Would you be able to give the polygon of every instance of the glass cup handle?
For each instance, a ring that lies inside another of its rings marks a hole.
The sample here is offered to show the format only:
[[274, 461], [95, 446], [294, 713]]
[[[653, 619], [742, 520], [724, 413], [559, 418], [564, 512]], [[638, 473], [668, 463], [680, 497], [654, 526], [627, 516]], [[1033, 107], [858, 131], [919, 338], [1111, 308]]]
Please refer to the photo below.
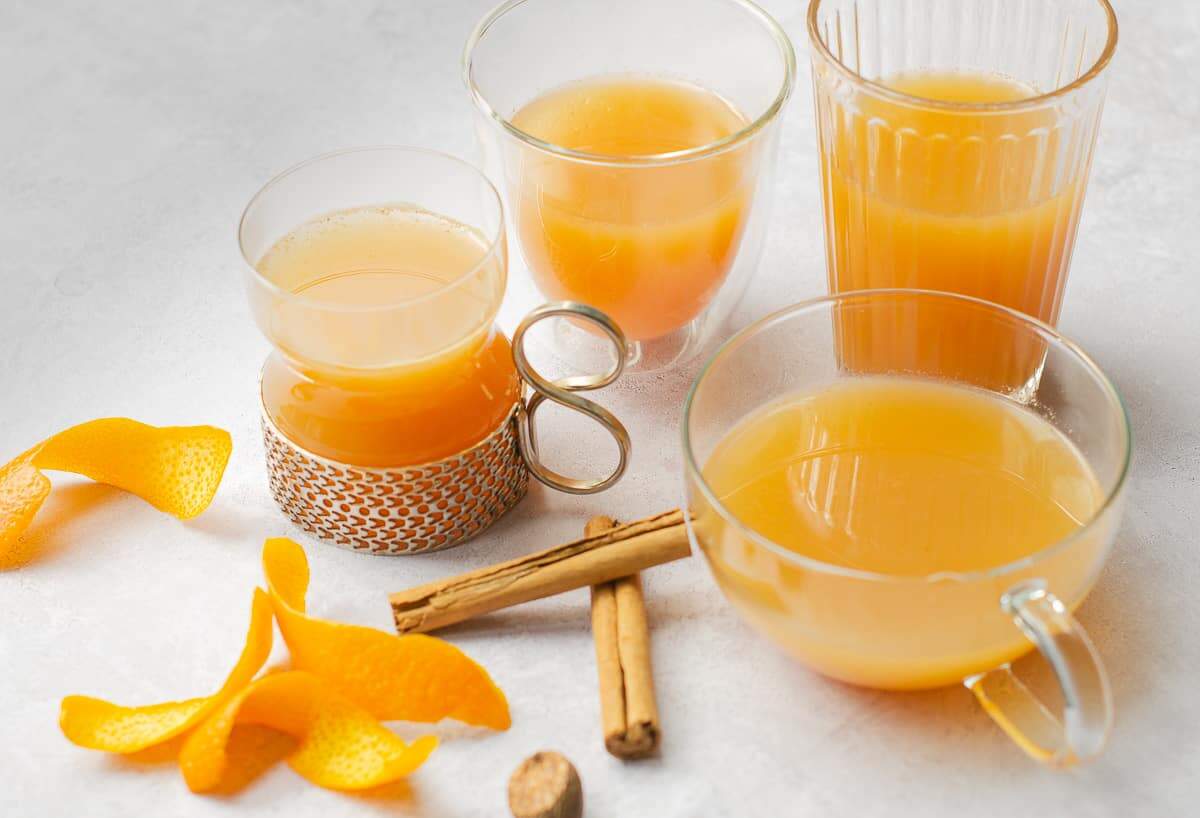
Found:
[[[625, 364], [627, 347], [625, 337], [618, 325], [606, 314], [588, 305], [569, 301], [559, 301], [541, 305], [526, 315], [514, 333], [512, 341], [514, 362], [519, 376], [534, 392], [519, 408], [516, 417], [521, 455], [533, 476], [547, 486], [567, 493], [581, 495], [605, 491], [620, 479], [626, 469], [631, 448], [630, 436], [621, 421], [604, 407], [575, 393], [604, 388], [619, 379]], [[607, 430], [619, 447], [619, 461], [613, 472], [601, 479], [583, 480], [562, 475], [540, 462], [535, 427], [536, 412], [547, 400], [592, 418]], [[526, 355], [524, 341], [526, 332], [540, 321], [552, 317], [568, 317], [587, 322], [599, 328], [613, 344], [616, 353], [614, 366], [602, 374], [572, 376], [552, 381], [545, 379], [530, 364]]]
[[995, 722], [1024, 750], [1034, 759], [1052, 766], [1065, 767], [1095, 758], [1104, 747], [1113, 722], [1113, 707], [1109, 683], [1100, 658], [1087, 634], [1061, 601], [1048, 590], [1043, 580], [1031, 580], [1016, 585], [1001, 597], [1001, 607], [1050, 664], [1061, 688], [1064, 703], [1062, 719], [1057, 718], [1012, 672], [1008, 665], [968, 678], [964, 682]]

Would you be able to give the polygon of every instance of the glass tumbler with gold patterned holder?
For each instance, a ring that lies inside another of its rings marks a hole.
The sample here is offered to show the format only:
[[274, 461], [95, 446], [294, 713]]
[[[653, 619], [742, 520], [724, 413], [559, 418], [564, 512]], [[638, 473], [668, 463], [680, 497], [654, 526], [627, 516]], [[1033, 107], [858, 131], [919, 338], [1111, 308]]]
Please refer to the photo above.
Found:
[[[522, 350], [526, 331], [543, 318], [566, 315], [592, 326], [618, 350], [624, 350], [624, 336], [610, 318], [587, 306], [569, 303], [545, 304], [528, 314], [510, 341], [494, 323], [508, 278], [503, 209], [497, 191], [477, 169], [451, 156], [418, 148], [380, 147], [337, 151], [297, 165], [272, 179], [249, 203], [239, 226], [239, 243], [247, 264], [245, 280], [252, 314], [274, 348], [261, 375], [262, 424], [271, 492], [285, 513], [301, 527], [337, 545], [375, 554], [414, 554], [453, 546], [480, 532], [515, 505], [525, 493], [530, 474], [547, 485], [576, 494], [603, 490], [622, 476], [629, 449], [629, 437], [615, 416], [576, 393], [610, 384], [621, 374], [623, 354], [605, 374], [548, 382], [531, 367]], [[587, 414], [612, 433], [620, 455], [614, 471], [602, 479], [572, 479], [556, 473], [539, 461], [533, 427], [535, 412], [546, 399]]]

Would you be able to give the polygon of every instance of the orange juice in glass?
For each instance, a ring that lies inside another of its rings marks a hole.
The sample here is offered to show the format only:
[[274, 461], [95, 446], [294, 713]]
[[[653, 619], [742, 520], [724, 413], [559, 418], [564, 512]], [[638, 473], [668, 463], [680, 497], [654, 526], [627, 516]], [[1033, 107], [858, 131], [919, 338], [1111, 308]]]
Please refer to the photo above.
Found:
[[[264, 405], [278, 427], [304, 448], [335, 460], [366, 466], [391, 466], [427, 462], [464, 450], [492, 432], [511, 412], [519, 391], [508, 339], [489, 322], [479, 323], [503, 278], [502, 260], [489, 255], [487, 243], [475, 230], [427, 211], [404, 206], [359, 208], [318, 217], [279, 240], [259, 261], [257, 271], [271, 282], [335, 311], [336, 318], [303, 310], [281, 310], [279, 335], [312, 339], [292, 363], [282, 351], [264, 369], [262, 383]], [[409, 303], [412, 313], [405, 322], [378, 321], [371, 313], [379, 304]], [[413, 359], [394, 364], [397, 349], [407, 349]]]
[[[550, 298], [582, 300], [616, 317], [627, 336], [637, 341], [657, 339], [681, 328], [700, 315], [724, 282], [739, 248], [755, 183], [743, 151], [732, 151], [706, 161], [631, 170], [584, 164], [543, 163], [527, 166], [514, 195], [515, 226], [537, 287]], [[617, 159], [694, 149], [734, 135], [748, 125], [743, 115], [719, 96], [703, 88], [645, 77], [587, 79], [551, 90], [516, 111], [512, 125], [542, 141]]]
[[[745, 526], [793, 553], [846, 569], [905, 577], [965, 574], [1019, 561], [1078, 532], [1100, 509], [1105, 496], [1086, 459], [1057, 428], [1009, 399], [939, 380], [890, 375], [868, 375], [782, 395], [743, 418], [717, 445], [703, 466], [703, 476], [718, 501]], [[892, 629], [869, 626], [842, 641], [814, 637], [798, 628], [776, 628], [785, 645], [817, 670], [851, 683], [882, 688], [917, 689], [955, 683], [978, 667], [1000, 665], [1028, 651], [1028, 644], [1015, 629], [1004, 640], [954, 649], [981, 626], [973, 618], [946, 616], [936, 640], [923, 632], [926, 655], [898, 656]], [[783, 595], [754, 585], [752, 565], [742, 559], [750, 544], [735, 545], [737, 532], [725, 530], [726, 545], [709, 549], [709, 562], [752, 615], [763, 609], [787, 607]], [[810, 581], [804, 604], [852, 620], [839, 584]], [[1055, 570], [1055, 587], [1085, 588], [1097, 540]], [[914, 608], [906, 614], [914, 637], [930, 625]], [[944, 653], [933, 648], [938, 640], [947, 647]]]
[[[1040, 761], [1065, 766], [1100, 753], [1112, 722], [1112, 701], [1102, 661], [1073, 613], [1092, 589], [1117, 534], [1130, 455], [1129, 420], [1114, 386], [1087, 356], [1047, 325], [1007, 308], [965, 296], [922, 290], [860, 290], [827, 296], [774, 313], [733, 337], [708, 363], [685, 402], [683, 435], [690, 533], [725, 596], [749, 623], [814, 670], [849, 683], [887, 690], [911, 690], [963, 683], [1018, 744]], [[859, 372], [845, 366], [841, 328], [861, 322], [889, 331], [897, 348], [905, 349], [931, 325], [945, 321], [991, 339], [997, 348], [1043, 350], [1042, 370], [1029, 401], [1018, 400], [985, 369], [942, 368], [940, 359], [909, 360], [894, 371]], [[1026, 689], [1007, 663], [1038, 649], [1056, 672], [1063, 699], [1061, 720]]]
[[[935, 0], [900, 5], [882, 0], [812, 0], [809, 12], [830, 291], [885, 287], [927, 288], [964, 293], [1009, 306], [1054, 325], [1059, 316], [1104, 97], [1107, 66], [1116, 44], [1116, 21], [1107, 0], [964, 0], [951, 15]], [[1035, 375], [1042, 351], [1037, 345], [1000, 363], [992, 359], [993, 337], [971, 336], [963, 324], [929, 325], [921, 341], [903, 354], [940, 359], [943, 364], [988, 369], [993, 382], [1018, 388]], [[888, 330], [862, 324], [842, 327], [846, 364], [867, 369], [887, 369], [894, 351], [881, 347]]]
[[[507, 338], [493, 325], [506, 282], [505, 242], [498, 201], [482, 219], [484, 180], [455, 159], [416, 150], [370, 149], [326, 156], [276, 177], [250, 205], [242, 226], [242, 248], [253, 269], [249, 289], [255, 316], [276, 349], [262, 373], [264, 411], [280, 431], [304, 449], [329, 459], [360, 466], [387, 467], [424, 463], [464, 450], [493, 432], [511, 412], [520, 392]], [[413, 203], [434, 198], [455, 206], [437, 209]], [[437, 183], [416, 172], [417, 168], [437, 168]], [[425, 182], [441, 190], [422, 189]]]
[[[537, 291], [546, 297], [584, 302], [609, 314], [630, 339], [630, 368], [647, 372], [683, 361], [702, 347], [742, 293], [761, 250], [778, 115], [791, 90], [795, 60], [785, 34], [760, 9], [739, 0], [718, 0], [596, 3], [585, 0], [530, 0], [502, 5], [482, 21], [468, 43], [463, 70], [477, 108], [488, 167], [505, 188], [515, 236]], [[555, 351], [570, 362], [586, 359], [589, 337], [565, 327]], [[723, 48], [696, 48], [719, 34]]]

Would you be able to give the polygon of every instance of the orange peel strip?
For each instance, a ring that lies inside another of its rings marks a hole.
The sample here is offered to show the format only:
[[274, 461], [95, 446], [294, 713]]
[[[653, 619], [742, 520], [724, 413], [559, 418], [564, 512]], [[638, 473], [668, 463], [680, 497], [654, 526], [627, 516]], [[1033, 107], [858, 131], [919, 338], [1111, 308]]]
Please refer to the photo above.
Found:
[[309, 580], [308, 563], [302, 547], [288, 538], [272, 538], [264, 544], [263, 565], [277, 620], [295, 668], [316, 674], [379, 719], [434, 722], [447, 718], [503, 731], [511, 725], [507, 700], [485, 670], [452, 644], [427, 635], [397, 635], [370, 628], [321, 620], [305, 614], [305, 598]]
[[32, 521], [51, 489], [50, 481], [26, 461], [19, 458], [0, 469], [0, 564], [4, 564], [17, 557], [16, 548], [17, 540]]
[[132, 753], [169, 740], [196, 725], [223, 703], [245, 688], [270, 655], [273, 637], [271, 601], [265, 592], [256, 587], [245, 645], [237, 662], [220, 689], [211, 696], [137, 707], [125, 707], [92, 697], [69, 696], [62, 701], [60, 713], [60, 727], [68, 739], [79, 746], [115, 753]]
[[76, 473], [136, 494], [160, 510], [187, 520], [207, 509], [219, 485], [233, 446], [228, 432], [209, 426], [155, 427], [125, 418], [103, 418], [74, 426], [47, 439], [0, 468], [0, 560], [12, 550], [50, 491], [50, 482], [39, 470], [56, 470]]
[[358, 790], [374, 787], [400, 779], [418, 768], [438, 744], [436, 737], [426, 736], [408, 744], [378, 723], [372, 714], [360, 707], [318, 677], [302, 670], [265, 675], [229, 699], [187, 737], [179, 756], [180, 767], [189, 788], [195, 792], [207, 792], [219, 787], [227, 764], [226, 750], [231, 732], [236, 724], [254, 724], [270, 727], [299, 739], [299, 744], [287, 761], [298, 773], [319, 786], [337, 790]]

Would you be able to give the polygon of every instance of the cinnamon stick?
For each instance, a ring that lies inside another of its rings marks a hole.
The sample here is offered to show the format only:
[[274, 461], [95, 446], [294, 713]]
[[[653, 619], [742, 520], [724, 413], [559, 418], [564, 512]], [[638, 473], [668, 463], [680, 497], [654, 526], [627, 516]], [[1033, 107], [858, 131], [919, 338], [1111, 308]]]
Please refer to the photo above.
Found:
[[575, 589], [602, 583], [690, 555], [683, 512], [673, 510], [517, 559], [389, 595], [397, 631], [401, 633], [427, 632], [510, 606]]
[[[592, 586], [591, 609], [600, 693], [602, 726], [606, 749], [614, 756], [624, 759], [638, 759], [652, 754], [658, 746], [660, 733], [658, 712], [655, 699], [649, 648], [649, 631], [644, 600], [639, 576], [634, 574]], [[588, 523], [584, 533], [590, 535], [599, 534], [614, 527], [616, 523], [609, 517], [596, 517]]]

